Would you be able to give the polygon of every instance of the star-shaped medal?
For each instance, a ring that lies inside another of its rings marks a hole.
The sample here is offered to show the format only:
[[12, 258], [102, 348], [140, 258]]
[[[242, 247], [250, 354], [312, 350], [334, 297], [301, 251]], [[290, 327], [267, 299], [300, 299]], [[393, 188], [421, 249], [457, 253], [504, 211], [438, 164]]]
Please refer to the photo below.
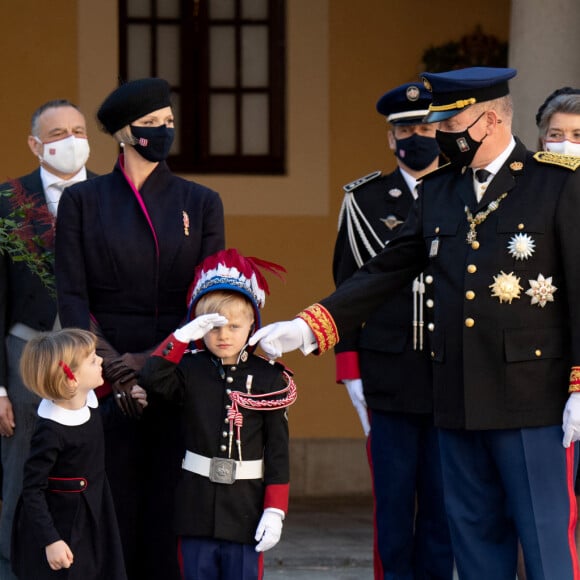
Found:
[[508, 249], [511, 256], [518, 260], [526, 260], [531, 257], [535, 250], [535, 241], [527, 234], [520, 233], [514, 235], [508, 244]]
[[528, 280], [530, 287], [526, 292], [527, 295], [531, 296], [531, 303], [532, 305], [536, 304], [543, 308], [549, 302], [554, 302], [554, 297], [553, 295], [557, 289], [552, 283], [552, 277], [545, 278], [542, 274], [539, 274], [537, 280]]
[[511, 304], [512, 300], [519, 297], [520, 293], [523, 289], [519, 284], [520, 278], [515, 276], [511, 271], [508, 275], [501, 270], [499, 274], [493, 277], [494, 283], [489, 286], [492, 291], [492, 296], [498, 298], [500, 303], [506, 302]]

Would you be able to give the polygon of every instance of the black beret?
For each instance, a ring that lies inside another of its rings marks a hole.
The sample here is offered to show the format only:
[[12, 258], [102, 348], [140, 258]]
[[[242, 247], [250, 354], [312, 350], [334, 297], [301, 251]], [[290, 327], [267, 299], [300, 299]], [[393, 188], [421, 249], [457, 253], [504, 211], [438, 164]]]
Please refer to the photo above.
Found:
[[166, 80], [158, 78], [145, 78], [130, 81], [121, 85], [104, 100], [97, 113], [98, 119], [108, 133], [113, 134], [127, 125], [149, 113], [165, 107], [171, 106], [170, 97], [170, 86]]

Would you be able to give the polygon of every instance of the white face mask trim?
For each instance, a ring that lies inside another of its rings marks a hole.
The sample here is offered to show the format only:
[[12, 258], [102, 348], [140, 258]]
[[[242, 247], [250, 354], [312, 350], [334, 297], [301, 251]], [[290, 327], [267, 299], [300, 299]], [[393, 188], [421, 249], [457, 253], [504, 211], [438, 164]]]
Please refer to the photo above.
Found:
[[580, 142], [573, 142], [566, 140], [562, 141], [545, 141], [544, 145], [546, 150], [553, 153], [569, 155], [576, 156], [580, 156]]
[[75, 174], [83, 167], [88, 159], [90, 152], [90, 147], [86, 138], [79, 138], [72, 136], [60, 140], [47, 143], [43, 143], [38, 137], [35, 137], [36, 141], [43, 145], [43, 154], [38, 156], [41, 161], [60, 172], [66, 174]]

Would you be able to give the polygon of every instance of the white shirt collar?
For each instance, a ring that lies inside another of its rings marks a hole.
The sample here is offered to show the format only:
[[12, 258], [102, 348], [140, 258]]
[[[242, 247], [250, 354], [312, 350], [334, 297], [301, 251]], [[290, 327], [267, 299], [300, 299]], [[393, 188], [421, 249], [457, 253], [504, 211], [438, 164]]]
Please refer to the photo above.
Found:
[[414, 199], [417, 199], [418, 195], [416, 188], [418, 180], [416, 179], [399, 166], [399, 170], [407, 186], [412, 194]]
[[513, 135], [510, 142], [504, 151], [497, 157], [493, 161], [483, 168], [490, 172], [492, 175], [487, 181], [491, 180], [495, 176], [511, 154], [516, 145]]
[[66, 409], [56, 404], [52, 401], [47, 399], [42, 399], [37, 410], [38, 415], [42, 418], [48, 419], [66, 426], [78, 426], [87, 422], [90, 418], [90, 408], [98, 408], [98, 400], [94, 391], [90, 391], [87, 396], [86, 404], [81, 408], [74, 410]]
[[53, 186], [60, 184], [66, 183], [67, 186], [87, 179], [86, 167], [83, 166], [78, 173], [68, 180], [64, 180], [50, 172], [41, 166], [40, 169], [40, 176], [44, 192], [47, 205], [52, 214], [56, 216], [56, 213], [59, 201], [62, 194], [62, 189]]

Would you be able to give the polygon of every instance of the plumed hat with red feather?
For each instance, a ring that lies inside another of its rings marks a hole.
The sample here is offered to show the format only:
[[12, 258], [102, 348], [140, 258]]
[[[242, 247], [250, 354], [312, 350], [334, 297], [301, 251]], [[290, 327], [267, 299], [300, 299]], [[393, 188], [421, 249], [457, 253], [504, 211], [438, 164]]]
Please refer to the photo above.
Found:
[[250, 300], [254, 308], [255, 322], [255, 329], [260, 328], [260, 309], [265, 305], [265, 298], [269, 291], [268, 283], [261, 270], [270, 271], [283, 280], [282, 273], [286, 272], [285, 268], [277, 264], [254, 257], [244, 257], [235, 249], [227, 249], [208, 256], [195, 270], [194, 279], [190, 287], [187, 299], [190, 317], [194, 316], [195, 307], [200, 298], [209, 293], [217, 290], [239, 292]]

